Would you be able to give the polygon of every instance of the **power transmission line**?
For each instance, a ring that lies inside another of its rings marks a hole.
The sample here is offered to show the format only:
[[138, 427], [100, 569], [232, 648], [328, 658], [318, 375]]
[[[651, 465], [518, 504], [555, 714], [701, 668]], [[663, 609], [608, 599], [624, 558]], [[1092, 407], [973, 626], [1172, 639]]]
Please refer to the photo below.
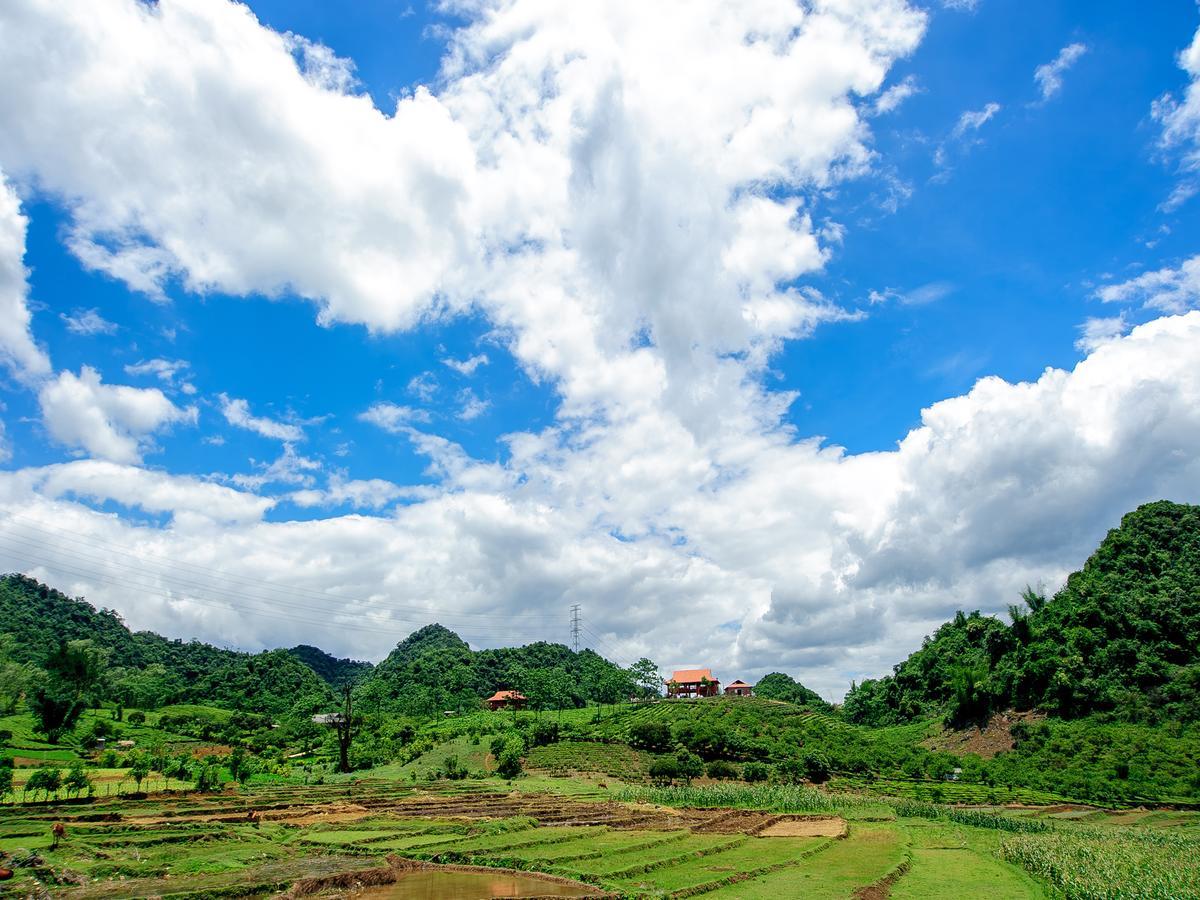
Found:
[[575, 604], [571, 606], [571, 631], [573, 651], [577, 654], [579, 650], [580, 618], [579, 619], [580, 609], [580, 604]]

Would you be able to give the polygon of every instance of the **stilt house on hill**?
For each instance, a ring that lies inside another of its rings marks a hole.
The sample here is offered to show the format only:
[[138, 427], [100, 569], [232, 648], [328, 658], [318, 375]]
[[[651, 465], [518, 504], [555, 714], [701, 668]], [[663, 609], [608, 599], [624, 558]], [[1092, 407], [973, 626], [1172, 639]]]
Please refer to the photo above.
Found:
[[720, 683], [708, 668], [677, 670], [666, 683], [667, 697], [701, 697], [716, 696], [720, 694]]
[[734, 681], [724, 688], [725, 695], [738, 696], [753, 696], [753, 686], [746, 683], [740, 679]]
[[527, 703], [527, 698], [516, 690], [504, 690], [495, 692], [491, 697], [487, 698], [485, 702], [490, 710], [496, 710], [510, 708], [519, 710], [524, 709]]

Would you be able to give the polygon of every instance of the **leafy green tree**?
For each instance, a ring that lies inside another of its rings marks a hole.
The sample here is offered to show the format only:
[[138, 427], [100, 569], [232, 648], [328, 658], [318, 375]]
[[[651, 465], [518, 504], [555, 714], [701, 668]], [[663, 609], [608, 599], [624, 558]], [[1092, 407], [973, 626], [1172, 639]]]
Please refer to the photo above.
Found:
[[13, 767], [5, 765], [0, 765], [0, 800], [13, 791]]
[[33, 791], [36, 800], [37, 792], [41, 790], [46, 800], [52, 794], [58, 791], [61, 786], [61, 775], [57, 767], [43, 766], [36, 769], [30, 776], [25, 785], [25, 792]]
[[171, 778], [180, 781], [185, 781], [190, 777], [191, 773], [190, 758], [186, 755], [180, 754], [169, 759], [166, 763], [162, 771], [166, 782], [166, 786], [169, 791]]
[[149, 775], [151, 771], [151, 766], [149, 758], [145, 754], [137, 753], [132, 755], [129, 771], [129, 775], [136, 783], [137, 792], [140, 793], [142, 784]]
[[77, 760], [71, 766], [63, 783], [69, 796], [78, 796], [84, 793], [91, 794], [92, 788], [92, 782], [86, 772], [82, 761]]
[[658, 666], [648, 658], [642, 656], [629, 670], [629, 677], [631, 681], [639, 690], [640, 695], [646, 698], [657, 697], [661, 695], [663, 684]]
[[675, 757], [679, 777], [690, 784], [691, 780], [704, 774], [704, 764], [699, 756], [685, 749], [680, 749]]
[[510, 738], [505, 742], [501, 751], [496, 757], [498, 774], [507, 779], [511, 779], [521, 774], [523, 769], [522, 762], [523, 744], [517, 739]]
[[34, 671], [32, 667], [15, 659], [12, 652], [16, 641], [13, 635], [3, 634], [0, 638], [0, 714], [7, 715], [14, 714], [20, 701], [25, 695], [34, 679]]
[[665, 722], [657, 721], [638, 721], [631, 726], [629, 732], [629, 744], [635, 748], [656, 752], [663, 752], [669, 749], [673, 743], [670, 727]]
[[46, 658], [44, 665], [45, 677], [29, 696], [29, 706], [35, 717], [38, 729], [52, 742], [56, 742], [66, 733], [72, 730], [80, 715], [95, 698], [103, 680], [105, 665], [105, 654], [89, 641], [62, 641]]
[[219, 788], [220, 784], [220, 774], [219, 767], [215, 764], [198, 759], [191, 767], [192, 779], [195, 783], [196, 789], [201, 792], [210, 792]]
[[804, 753], [801, 759], [801, 763], [805, 778], [812, 783], [820, 784], [829, 780], [831, 773], [831, 765], [828, 757], [819, 751], [809, 750]]

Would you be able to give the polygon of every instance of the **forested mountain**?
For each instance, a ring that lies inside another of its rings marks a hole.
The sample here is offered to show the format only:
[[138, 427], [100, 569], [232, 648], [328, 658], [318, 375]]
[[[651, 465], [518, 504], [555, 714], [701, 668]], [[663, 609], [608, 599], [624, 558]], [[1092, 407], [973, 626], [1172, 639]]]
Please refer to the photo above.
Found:
[[0, 635], [7, 635], [7, 657], [38, 667], [64, 641], [89, 640], [104, 651], [106, 662], [105, 696], [132, 706], [151, 708], [173, 703], [194, 702], [278, 716], [291, 712], [301, 716], [337, 705], [335, 691], [348, 683], [356, 686], [356, 695], [367, 710], [408, 712], [423, 715], [444, 709], [472, 709], [495, 690], [513, 688], [528, 694], [535, 705], [579, 706], [588, 700], [616, 701], [632, 691], [630, 675], [588, 649], [576, 654], [564, 645], [539, 642], [522, 647], [475, 651], [451, 631], [437, 624], [423, 627], [404, 640], [378, 665], [333, 657], [312, 645], [250, 654], [218, 648], [201, 642], [170, 640], [150, 632], [130, 632], [115, 612], [95, 608], [20, 574], [0, 577]]
[[437, 623], [414, 632], [377, 665], [361, 691], [370, 702], [392, 706], [410, 712], [469, 707], [496, 690], [517, 689], [529, 696], [534, 705], [575, 706], [590, 700], [613, 702], [626, 696], [632, 688], [628, 674], [589, 649], [576, 653], [562, 644], [538, 642], [521, 647], [474, 651], [457, 635]]
[[345, 658], [337, 658], [316, 647], [309, 645], [299, 645], [286, 651], [313, 670], [319, 677], [336, 690], [340, 690], [346, 684], [354, 685], [365, 681], [374, 669], [372, 663]]
[[975, 612], [947, 622], [888, 677], [852, 686], [843, 709], [850, 721], [866, 724], [892, 724], [943, 712], [953, 725], [982, 720], [995, 710], [1036, 708], [1069, 719], [1097, 713], [1111, 720], [1152, 723], [1165, 720], [1200, 721], [1200, 507], [1159, 501], [1131, 511], [1051, 600], [1027, 589], [1023, 604], [1010, 607], [1010, 624]]
[[0, 576], [0, 633], [11, 635], [8, 652], [14, 660], [39, 666], [62, 641], [90, 640], [107, 654], [107, 692], [128, 705], [151, 707], [180, 702], [198, 702], [273, 715], [326, 707], [334, 701], [329, 687], [306, 665], [284, 649], [251, 654], [222, 649], [200, 642], [171, 640], [150, 632], [130, 632], [115, 612], [96, 609], [82, 599], [74, 599], [23, 575]]

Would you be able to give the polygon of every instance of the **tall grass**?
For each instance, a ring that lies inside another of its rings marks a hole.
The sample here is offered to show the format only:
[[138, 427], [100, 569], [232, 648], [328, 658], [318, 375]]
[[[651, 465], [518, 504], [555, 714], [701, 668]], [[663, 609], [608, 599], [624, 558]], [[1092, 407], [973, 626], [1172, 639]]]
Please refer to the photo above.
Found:
[[1048, 881], [1069, 900], [1190, 900], [1200, 897], [1200, 836], [1145, 829], [1072, 829], [1057, 830], [1049, 835], [1012, 837], [1002, 842], [999, 853], [1003, 858]]
[[887, 801], [900, 818], [919, 818], [951, 821], [959, 824], [1012, 832], [1029, 833], [1044, 833], [1051, 830], [1049, 825], [1043, 821], [1020, 818], [1014, 818], [983, 810], [950, 806], [905, 799], [892, 799]]
[[628, 788], [618, 793], [618, 799], [627, 802], [646, 802], [676, 807], [716, 808], [721, 807], [749, 809], [783, 813], [831, 813], [883, 808], [884, 804], [878, 799], [855, 794], [842, 793], [832, 794], [813, 788], [799, 785], [763, 785], [730, 783], [701, 786], [680, 786]]

